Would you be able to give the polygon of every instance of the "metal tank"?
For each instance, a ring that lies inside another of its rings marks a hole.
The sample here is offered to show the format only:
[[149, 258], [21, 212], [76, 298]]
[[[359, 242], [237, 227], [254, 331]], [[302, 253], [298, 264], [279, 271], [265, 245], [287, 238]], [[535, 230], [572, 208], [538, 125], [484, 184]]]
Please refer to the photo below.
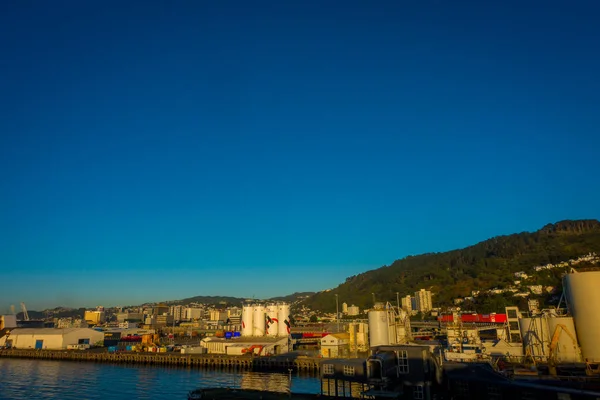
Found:
[[550, 341], [550, 331], [548, 323], [548, 318], [544, 316], [529, 318], [520, 318], [519, 323], [521, 335], [523, 342], [523, 346], [526, 352], [528, 351], [530, 355], [536, 358], [536, 360], [541, 360], [545, 361], [547, 359]]
[[387, 310], [379, 309], [373, 309], [368, 312], [368, 325], [370, 345], [371, 347], [390, 344], [389, 333], [389, 329], [388, 314]]
[[277, 308], [278, 308], [278, 336], [288, 336], [290, 333], [291, 324], [290, 319], [290, 305], [286, 303], [280, 303]]
[[255, 305], [253, 315], [253, 336], [260, 337], [265, 336], [265, 307], [261, 305]]
[[253, 318], [254, 306], [250, 305], [244, 305], [242, 311], [242, 327], [241, 336], [252, 336], [254, 331]]
[[[558, 342], [556, 348], [556, 360], [563, 363], [572, 362], [574, 363], [581, 362], [581, 353], [576, 341], [572, 340], [576, 337], [575, 325], [572, 317], [557, 317], [553, 318], [548, 318], [548, 325], [551, 339], [558, 328], [560, 331], [560, 336], [558, 336]], [[562, 325], [562, 328], [557, 326]], [[564, 332], [565, 328], [567, 332]]]
[[278, 326], [279, 328], [278, 320], [278, 308], [276, 304], [268, 304], [266, 307], [266, 332], [267, 336], [278, 336]]
[[600, 362], [600, 323], [600, 318], [599, 314], [600, 306], [600, 271], [577, 272], [573, 270], [563, 277], [563, 287], [566, 295], [567, 303], [570, 312], [574, 319], [578, 339], [584, 360], [592, 362]]

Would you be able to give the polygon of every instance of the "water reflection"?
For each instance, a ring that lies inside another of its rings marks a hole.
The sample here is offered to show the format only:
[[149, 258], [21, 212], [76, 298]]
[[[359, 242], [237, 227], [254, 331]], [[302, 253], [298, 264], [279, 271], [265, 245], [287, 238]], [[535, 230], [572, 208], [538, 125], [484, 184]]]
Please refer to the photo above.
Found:
[[291, 375], [287, 375], [278, 373], [262, 374], [258, 376], [254, 373], [247, 371], [241, 372], [241, 382], [239, 387], [243, 389], [250, 389], [266, 391], [283, 392], [289, 392], [291, 388]]
[[188, 391], [200, 387], [231, 387], [285, 392], [290, 391], [300, 393], [320, 393], [319, 378], [312, 374], [284, 373], [264, 373], [248, 371], [229, 371], [171, 367], [119, 365], [61, 361], [14, 359], [0, 359], [0, 396], [1, 400], [32, 398], [76, 400], [84, 399], [97, 400], [113, 399], [117, 400], [144, 399], [142, 400], [185, 399]]
[[336, 381], [332, 379], [330, 380], [325, 379], [322, 383], [322, 390], [324, 395], [335, 396], [337, 392], [337, 394], [337, 396], [342, 397], [361, 398], [361, 393], [368, 389], [363, 384], [355, 382], [348, 382], [338, 381], [337, 390], [336, 393], [336, 387], [335, 383]]

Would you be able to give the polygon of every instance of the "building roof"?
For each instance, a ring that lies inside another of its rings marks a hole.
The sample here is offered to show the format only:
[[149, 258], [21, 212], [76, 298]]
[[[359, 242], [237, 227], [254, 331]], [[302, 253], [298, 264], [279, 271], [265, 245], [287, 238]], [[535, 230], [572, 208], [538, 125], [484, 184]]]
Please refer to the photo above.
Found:
[[209, 342], [220, 342], [232, 344], [236, 344], [240, 343], [247, 344], [271, 344], [280, 342], [285, 340], [287, 342], [288, 338], [284, 336], [279, 337], [275, 337], [261, 336], [263, 337], [246, 336], [236, 337], [228, 339], [224, 338], [219, 338], [212, 336], [201, 339], [202, 341]]
[[345, 340], [349, 340], [350, 338], [350, 334], [348, 333], [332, 333], [327, 335], [324, 337], [331, 336], [332, 336], [338, 339]]
[[32, 328], [15, 328], [10, 330], [10, 335], [63, 335], [74, 332], [87, 331], [102, 333], [93, 329], [87, 328]]

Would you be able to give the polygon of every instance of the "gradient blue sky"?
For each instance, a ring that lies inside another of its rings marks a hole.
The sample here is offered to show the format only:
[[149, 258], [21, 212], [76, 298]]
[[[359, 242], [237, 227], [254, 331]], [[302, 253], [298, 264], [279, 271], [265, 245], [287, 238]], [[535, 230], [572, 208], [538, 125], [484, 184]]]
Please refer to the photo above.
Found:
[[392, 262], [407, 255], [448, 250], [466, 246], [496, 235], [535, 230], [547, 223], [565, 219], [600, 218], [600, 97], [600, 3], [596, 1], [483, 1], [275, 1], [172, 1], [8, 1], [0, 2], [0, 310], [24, 300], [31, 309], [59, 306], [122, 305], [197, 295], [270, 296], [335, 287], [348, 276]]

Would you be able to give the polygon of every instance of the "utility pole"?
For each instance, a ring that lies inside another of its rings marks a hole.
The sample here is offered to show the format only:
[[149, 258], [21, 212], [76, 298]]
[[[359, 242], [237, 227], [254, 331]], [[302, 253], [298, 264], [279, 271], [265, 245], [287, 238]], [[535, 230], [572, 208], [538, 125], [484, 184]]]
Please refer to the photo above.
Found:
[[336, 314], [337, 330], [338, 334], [340, 332], [340, 328], [339, 313], [339, 307], [338, 294], [335, 294], [336, 302]]

